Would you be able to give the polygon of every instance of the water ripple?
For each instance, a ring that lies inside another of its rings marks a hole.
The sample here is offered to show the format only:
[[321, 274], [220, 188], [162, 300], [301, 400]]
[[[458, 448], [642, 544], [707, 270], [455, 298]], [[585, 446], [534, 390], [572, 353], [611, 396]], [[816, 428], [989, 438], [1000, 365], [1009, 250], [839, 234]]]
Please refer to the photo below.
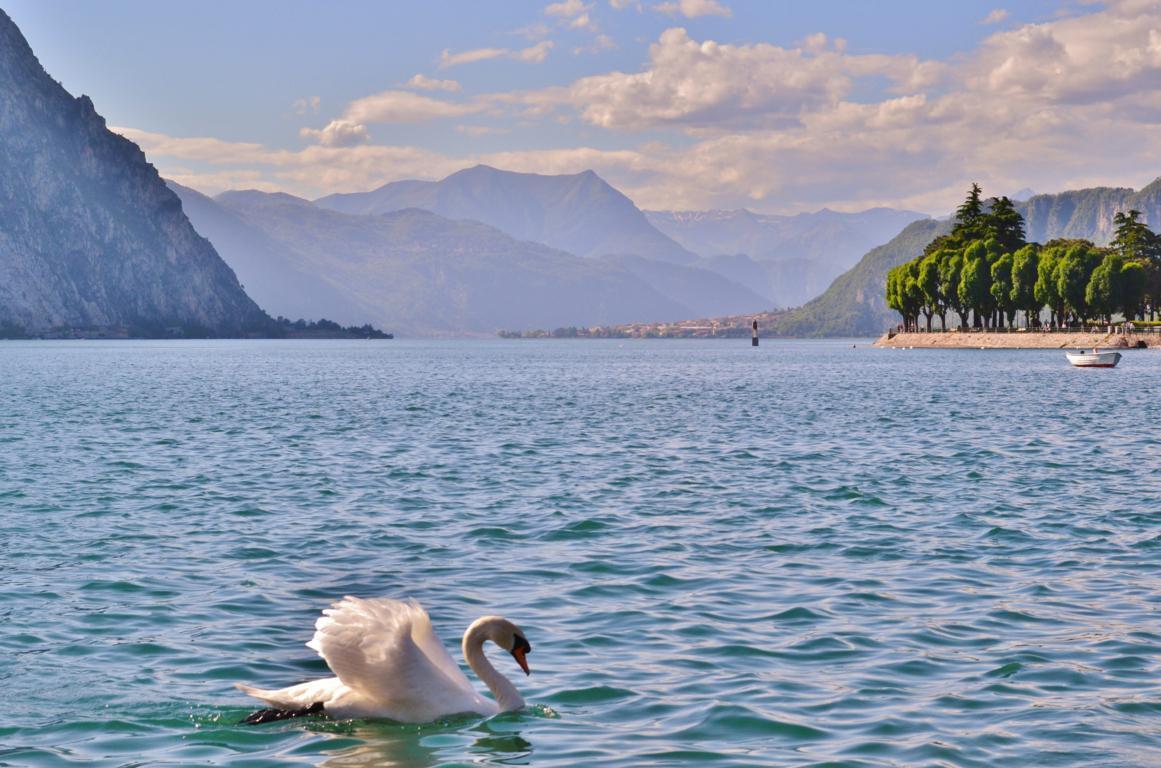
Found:
[[[1161, 372], [1161, 357], [1141, 351], [1099, 378], [1067, 367], [1056, 351], [986, 354], [949, 350], [904, 356], [842, 343], [771, 343], [758, 350], [726, 342], [357, 342], [0, 343], [0, 644], [6, 715], [0, 721], [0, 765], [160, 764], [381, 766], [503, 765], [1150, 766], [1161, 763], [1161, 531], [1160, 436], [1142, 409]], [[235, 725], [250, 709], [233, 681], [286, 684], [327, 674], [304, 644], [321, 607], [346, 593], [416, 596], [450, 648], [474, 616], [501, 611], [521, 623], [535, 646], [532, 677], [519, 680], [531, 707], [487, 721], [463, 717], [421, 726], [308, 719], [252, 729]]]

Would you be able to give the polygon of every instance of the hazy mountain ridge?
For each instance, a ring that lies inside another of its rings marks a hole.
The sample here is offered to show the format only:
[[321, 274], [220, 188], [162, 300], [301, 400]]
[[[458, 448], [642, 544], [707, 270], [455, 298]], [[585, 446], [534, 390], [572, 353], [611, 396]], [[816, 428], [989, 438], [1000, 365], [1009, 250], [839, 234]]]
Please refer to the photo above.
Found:
[[[378, 326], [414, 334], [451, 335], [462, 333], [491, 334], [498, 330], [533, 325], [549, 327], [621, 322], [642, 317], [676, 318], [693, 312], [688, 306], [669, 299], [624, 268], [599, 260], [588, 260], [536, 243], [516, 240], [494, 228], [474, 221], [454, 221], [425, 210], [409, 209], [376, 216], [344, 214], [289, 195], [244, 191], [223, 193], [210, 201], [250, 229], [261, 242], [274, 244], [285, 269], [321, 280], [329, 291], [335, 291], [357, 316], [349, 322], [371, 322]], [[222, 249], [228, 260], [239, 256], [230, 250], [246, 242], [234, 237]]]
[[[885, 306], [886, 270], [917, 257], [935, 237], [950, 230], [951, 221], [915, 222], [886, 245], [872, 250], [853, 268], [841, 276], [819, 297], [777, 318], [773, 325], [776, 332], [787, 335], [808, 336], [872, 336], [899, 322], [899, 315]], [[1137, 209], [1155, 231], [1161, 227], [1161, 177], [1140, 190], [1102, 187], [1038, 195], [1014, 205], [1025, 219], [1027, 240], [1043, 243], [1055, 238], [1086, 238], [1100, 245], [1108, 244], [1113, 232], [1112, 218], [1116, 212]]]
[[324, 278], [310, 273], [310, 259], [299, 253], [292, 247], [268, 237], [261, 229], [252, 225], [240, 214], [195, 190], [167, 180], [168, 185], [181, 199], [184, 211], [199, 233], [205, 236], [233, 269], [242, 285], [253, 299], [269, 313], [292, 318], [328, 319], [346, 325], [367, 323], [374, 313], [369, 307], [361, 307]]
[[590, 170], [577, 174], [552, 176], [511, 172], [480, 165], [457, 172], [439, 181], [395, 181], [370, 192], [330, 195], [315, 201], [321, 207], [354, 214], [380, 214], [408, 208], [423, 208], [450, 219], [466, 219], [485, 223], [519, 240], [535, 241], [582, 257], [628, 254], [679, 264], [691, 264], [697, 257], [652, 226], [633, 202]]
[[177, 199], [134, 143], [109, 131], [87, 96], [74, 98], [47, 74], [11, 19], [0, 10], [0, 169], [0, 311], [0, 323], [35, 333], [58, 327], [124, 330], [133, 335], [161, 335], [178, 328], [183, 333], [229, 335], [269, 331], [271, 321], [245, 293], [231, 270], [188, 222]]
[[874, 208], [855, 213], [843, 213], [825, 209], [790, 216], [759, 214], [744, 209], [699, 211], [649, 211], [645, 213], [653, 225], [685, 247], [702, 256], [697, 264], [737, 280], [744, 275], [749, 279], [745, 284], [767, 297], [771, 306], [796, 306], [821, 293], [833, 279], [854, 264], [869, 248], [887, 241], [908, 223], [926, 217], [921, 213], [884, 208]]

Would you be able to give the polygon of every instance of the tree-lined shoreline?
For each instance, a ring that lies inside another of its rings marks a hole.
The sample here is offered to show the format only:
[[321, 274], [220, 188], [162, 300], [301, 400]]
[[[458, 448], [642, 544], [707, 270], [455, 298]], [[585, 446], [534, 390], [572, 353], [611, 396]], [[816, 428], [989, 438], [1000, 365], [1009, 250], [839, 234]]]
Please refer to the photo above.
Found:
[[[924, 329], [930, 333], [937, 318], [940, 330], [1001, 329], [1023, 328], [1074, 328], [1098, 318], [1110, 323], [1116, 314], [1127, 320], [1155, 319], [1156, 304], [1161, 295], [1161, 238], [1145, 225], [1137, 209], [1114, 214], [1115, 237], [1109, 247], [1099, 247], [1086, 239], [1055, 239], [1043, 244], [1026, 241], [1024, 221], [1007, 196], [983, 201], [980, 187], [974, 182], [965, 200], [956, 211], [952, 231], [933, 240], [919, 257], [891, 269], [887, 276], [886, 295], [887, 305], [901, 314], [900, 331], [919, 331], [922, 316]], [[958, 326], [949, 324], [948, 315], [958, 316]]]

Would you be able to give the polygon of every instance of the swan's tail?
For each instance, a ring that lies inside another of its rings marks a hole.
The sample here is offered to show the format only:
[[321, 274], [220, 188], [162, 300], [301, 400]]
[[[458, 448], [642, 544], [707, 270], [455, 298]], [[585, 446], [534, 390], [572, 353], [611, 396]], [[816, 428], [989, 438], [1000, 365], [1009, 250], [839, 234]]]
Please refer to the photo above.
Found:
[[329, 698], [330, 680], [306, 683], [279, 690], [266, 690], [240, 683], [235, 684], [237, 689], [264, 702], [269, 708], [257, 710], [242, 720], [240, 724], [259, 724], [268, 722], [325, 713], [325, 701]]
[[291, 710], [275, 709], [271, 708], [257, 710], [241, 720], [238, 724], [255, 725], [316, 714], [322, 714], [324, 710], [323, 702], [316, 702], [308, 707]]

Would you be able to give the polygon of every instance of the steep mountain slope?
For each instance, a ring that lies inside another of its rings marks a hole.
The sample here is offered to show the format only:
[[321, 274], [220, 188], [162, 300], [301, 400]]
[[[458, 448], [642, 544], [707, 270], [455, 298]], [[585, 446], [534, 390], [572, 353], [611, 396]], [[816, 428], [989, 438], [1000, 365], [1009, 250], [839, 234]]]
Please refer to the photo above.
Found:
[[134, 335], [193, 334], [232, 335], [270, 331], [270, 320], [244, 292], [233, 273], [185, 218], [181, 205], [135, 144], [109, 131], [88, 97], [74, 98], [46, 74], [13, 21], [0, 10], [0, 325], [18, 326], [33, 334], [60, 326], [78, 329], [123, 329]]
[[447, 218], [473, 220], [488, 224], [519, 240], [531, 240], [584, 257], [614, 254], [631, 254], [670, 263], [689, 264], [697, 257], [654, 228], [632, 201], [591, 171], [573, 175], [550, 176], [509, 172], [481, 165], [457, 172], [438, 182], [404, 181], [391, 183], [370, 192], [333, 195], [315, 201], [319, 206], [351, 214], [379, 214], [409, 208], [429, 210]]
[[249, 294], [270, 313], [291, 318], [330, 319], [344, 325], [361, 325], [370, 321], [379, 312], [373, 307], [360, 305], [324, 277], [312, 273], [310, 259], [290, 246], [277, 242], [236, 212], [195, 190], [167, 181], [168, 186], [180, 197], [184, 211], [198, 232], [209, 240], [232, 268]]
[[1142, 211], [1144, 220], [1156, 231], [1161, 231], [1161, 177], [1140, 190], [1102, 187], [1048, 194], [1037, 195], [1016, 206], [1025, 219], [1028, 240], [1043, 242], [1058, 237], [1090, 239], [1099, 245], [1106, 245], [1113, 237], [1113, 217], [1117, 212], [1135, 209]]
[[766, 296], [773, 306], [795, 306], [819, 294], [838, 275], [853, 265], [869, 248], [887, 241], [908, 223], [925, 217], [919, 213], [883, 208], [876, 208], [857, 213], [842, 213], [826, 209], [792, 216], [761, 215], [746, 210], [720, 211], [652, 211], [645, 213], [652, 224], [682, 245], [704, 257], [697, 264], [738, 280], [742, 272], [750, 276], [747, 285]]
[[[642, 318], [674, 318], [698, 313], [665, 297], [623, 268], [597, 260], [587, 260], [535, 243], [517, 241], [494, 228], [472, 221], [453, 221], [425, 210], [407, 209], [377, 216], [351, 215], [326, 209], [288, 195], [248, 191], [222, 193], [213, 200], [282, 251], [281, 258], [299, 272], [319, 279], [361, 311], [368, 311], [373, 324], [411, 334], [489, 334], [501, 329], [603, 324]], [[221, 247], [229, 260], [241, 241], [231, 239]]]
[[935, 237], [950, 231], [951, 223], [928, 219], [910, 223], [891, 241], [868, 252], [856, 266], [842, 275], [820, 296], [797, 309], [778, 317], [772, 325], [775, 333], [792, 336], [864, 336], [881, 334], [892, 321], [893, 312], [887, 308], [884, 297], [887, 270], [918, 255]]

